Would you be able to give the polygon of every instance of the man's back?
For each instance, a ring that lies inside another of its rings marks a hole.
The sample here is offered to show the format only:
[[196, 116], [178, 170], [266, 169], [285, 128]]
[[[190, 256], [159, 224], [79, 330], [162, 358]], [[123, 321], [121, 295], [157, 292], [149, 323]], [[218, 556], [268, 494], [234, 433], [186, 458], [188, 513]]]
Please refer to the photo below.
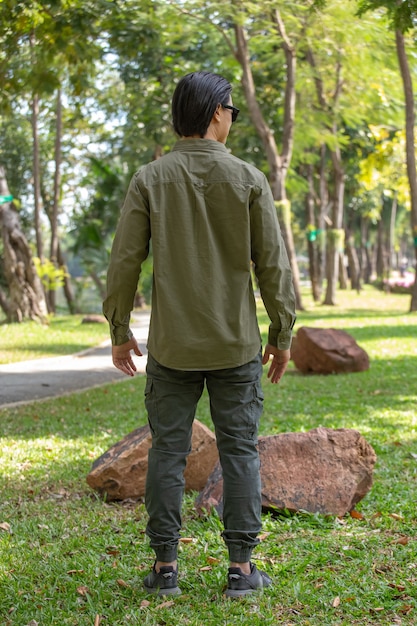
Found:
[[139, 170], [136, 182], [149, 207], [154, 268], [154, 281], [149, 351], [165, 366], [182, 369], [217, 369], [235, 366], [249, 361], [259, 351], [260, 341], [251, 276], [251, 206], [256, 197], [262, 194], [264, 177], [258, 170], [229, 154], [223, 144], [211, 140], [192, 139], [178, 142], [171, 153]]

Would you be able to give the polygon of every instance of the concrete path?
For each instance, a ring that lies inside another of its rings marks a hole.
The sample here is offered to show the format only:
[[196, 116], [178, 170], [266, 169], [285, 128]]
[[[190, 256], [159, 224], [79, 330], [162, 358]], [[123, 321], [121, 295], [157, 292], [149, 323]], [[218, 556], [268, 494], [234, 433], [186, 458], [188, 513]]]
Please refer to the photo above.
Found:
[[[0, 365], [0, 408], [66, 394], [118, 380], [126, 379], [128, 377], [113, 366], [111, 358], [111, 344], [109, 340], [99, 346], [74, 355], [48, 358], [20, 362], [7, 365]], [[145, 372], [147, 357], [146, 343], [148, 335], [150, 311], [135, 313], [131, 328], [138, 342], [143, 357], [133, 356], [138, 372]]]

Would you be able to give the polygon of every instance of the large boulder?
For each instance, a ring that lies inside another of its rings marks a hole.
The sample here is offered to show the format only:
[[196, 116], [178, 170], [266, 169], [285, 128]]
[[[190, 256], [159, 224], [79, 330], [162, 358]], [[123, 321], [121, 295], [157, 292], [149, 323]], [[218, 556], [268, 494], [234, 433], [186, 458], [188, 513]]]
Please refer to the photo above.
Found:
[[[352, 510], [371, 488], [373, 472], [376, 456], [372, 447], [356, 430], [346, 429], [329, 429], [321, 427], [304, 433], [287, 433], [259, 438], [259, 449], [261, 465], [262, 505], [265, 510], [307, 511], [313, 513], [330, 514], [341, 516]], [[219, 463], [214, 469], [205, 488], [197, 497], [196, 508], [200, 514], [214, 507], [221, 516], [223, 507], [222, 500], [223, 480]]]
[[[148, 424], [131, 432], [114, 445], [94, 462], [90, 472], [87, 477], [87, 481], [90, 486], [106, 497], [108, 501], [140, 498], [144, 496], [148, 461], [148, 451], [151, 446], [151, 434]], [[186, 490], [199, 490], [203, 489], [212, 470], [218, 460], [218, 453], [214, 434], [199, 421], [195, 420], [193, 425], [192, 440], [192, 451], [187, 459], [187, 465], [184, 475], [186, 483]]]
[[367, 353], [358, 345], [353, 337], [343, 330], [299, 327], [291, 349], [291, 358], [297, 368], [304, 373], [315, 373], [324, 374], [358, 372], [369, 369], [369, 358]]

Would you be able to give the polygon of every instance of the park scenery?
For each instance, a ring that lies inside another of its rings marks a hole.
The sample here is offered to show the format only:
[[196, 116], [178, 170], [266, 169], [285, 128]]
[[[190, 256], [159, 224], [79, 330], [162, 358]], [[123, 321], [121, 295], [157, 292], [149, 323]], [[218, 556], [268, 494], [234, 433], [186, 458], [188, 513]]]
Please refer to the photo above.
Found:
[[[328, 472], [322, 466], [301, 479], [293, 467], [309, 467], [310, 457], [300, 455], [287, 464], [267, 465], [268, 492], [264, 494], [263, 528], [252, 560], [274, 580], [271, 587], [235, 602], [224, 597], [228, 561], [221, 535], [221, 503], [195, 483], [185, 494], [179, 560], [182, 595], [175, 598], [148, 597], [141, 584], [153, 560], [145, 534], [146, 514], [142, 494], [130, 492], [119, 498], [91, 484], [91, 472], [104, 454], [148, 423], [143, 400], [146, 379], [142, 367], [134, 378], [120, 377], [61, 395], [0, 404], [0, 623], [9, 626], [248, 625], [323, 626], [410, 625], [417, 624], [417, 173], [415, 152], [416, 4], [413, 0], [296, 0], [289, 2], [234, 0], [3, 0], [0, 4], [0, 384], [8, 366], [17, 378], [29, 361], [78, 354], [109, 342], [109, 329], [101, 313], [112, 241], [129, 181], [137, 168], [168, 153], [177, 141], [171, 123], [170, 98], [180, 77], [203, 69], [223, 75], [233, 86], [233, 104], [241, 110], [225, 144], [232, 154], [258, 167], [268, 178], [293, 274], [297, 311], [292, 358], [280, 385], [270, 385], [264, 372], [265, 407], [260, 432], [263, 441], [304, 441], [315, 433], [328, 433], [328, 440], [348, 431], [366, 454], [366, 473], [360, 457], [330, 445]], [[134, 304], [136, 314], [152, 312], [152, 248], [142, 268]], [[269, 321], [253, 274], [261, 337], [266, 344]], [[206, 393], [196, 410], [198, 423], [213, 431]], [[330, 504], [330, 495], [347, 492], [351, 478], [354, 484], [341, 509]], [[285, 485], [292, 485], [292, 501], [280, 499]], [[324, 336], [314, 348], [305, 341]]]

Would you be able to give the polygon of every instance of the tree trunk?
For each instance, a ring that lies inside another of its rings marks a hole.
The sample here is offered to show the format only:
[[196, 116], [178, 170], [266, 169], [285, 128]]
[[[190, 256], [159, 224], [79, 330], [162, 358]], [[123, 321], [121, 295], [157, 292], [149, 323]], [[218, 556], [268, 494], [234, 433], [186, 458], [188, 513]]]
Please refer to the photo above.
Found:
[[397, 200], [397, 193], [395, 193], [391, 207], [390, 224], [389, 228], [388, 241], [388, 254], [387, 265], [388, 275], [390, 275], [392, 270], [394, 255], [394, 238], [397, 208], [398, 201]]
[[379, 222], [378, 220], [377, 233], [376, 260], [376, 272], [378, 279], [383, 280], [385, 279], [386, 275], [385, 250], [384, 241], [384, 225], [381, 211], [381, 216]]
[[345, 241], [346, 253], [348, 258], [349, 276], [351, 284], [351, 289], [356, 291], [360, 294], [361, 288], [361, 280], [359, 259], [354, 245], [353, 236], [350, 232], [346, 233]]
[[[7, 303], [3, 302], [2, 307], [5, 311], [9, 322], [20, 322], [26, 319], [30, 319], [47, 323], [47, 307], [40, 278], [37, 274], [29, 245], [20, 227], [18, 216], [10, 200], [0, 204], [0, 219], [2, 228], [4, 255], [4, 274], [8, 285], [9, 295]], [[6, 198], [10, 196], [4, 169], [0, 165], [0, 195]]]
[[[35, 211], [34, 216], [34, 223], [36, 242], [37, 255], [42, 262], [43, 258], [43, 244], [41, 227], [40, 192], [40, 155], [38, 131], [39, 103], [38, 94], [34, 92], [32, 100], [32, 116], [31, 120], [32, 126], [33, 150], [33, 170], [34, 192], [34, 207]], [[34, 58], [34, 50], [36, 42], [34, 32], [32, 32], [30, 36], [30, 44], [32, 56]], [[35, 65], [35, 59], [32, 57], [32, 64]]]
[[318, 253], [319, 241], [316, 223], [314, 205], [313, 166], [309, 164], [307, 172], [307, 177], [309, 185], [309, 189], [306, 198], [306, 219], [308, 227], [307, 228], [307, 239], [309, 263], [309, 270], [312, 292], [313, 299], [315, 302], [319, 301], [321, 296], [320, 271]]
[[[50, 213], [51, 234], [50, 251], [50, 259], [54, 266], [58, 268], [58, 250], [59, 244], [58, 227], [58, 223], [61, 183], [61, 148], [62, 126], [62, 107], [61, 90], [58, 88], [56, 103], [56, 124], [55, 147], [55, 160], [54, 187], [52, 209]], [[56, 289], [48, 289], [48, 300], [50, 313], [56, 311]]]
[[[284, 47], [287, 63], [287, 79], [285, 96], [282, 155], [279, 154], [272, 130], [266, 123], [259, 106], [256, 96], [255, 86], [251, 68], [247, 42], [243, 27], [238, 24], [234, 24], [237, 49], [235, 55], [242, 68], [242, 84], [251, 118], [264, 146], [270, 170], [270, 183], [273, 196], [277, 203], [277, 207], [281, 214], [279, 218], [283, 237], [292, 270], [297, 309], [303, 310], [300, 287], [299, 274], [291, 223], [289, 203], [286, 196], [286, 177], [292, 154], [294, 126], [295, 96], [295, 52], [289, 45], [288, 40], [283, 35]], [[279, 20], [278, 11], [275, 19]], [[284, 27], [280, 22], [280, 28]]]
[[[413, 87], [409, 65], [406, 53], [404, 37], [402, 31], [396, 30], [396, 47], [403, 84], [405, 99], [406, 123], [406, 158], [407, 172], [410, 190], [411, 209], [410, 213], [411, 217], [411, 230], [414, 243], [415, 261], [415, 271], [417, 276], [417, 179], [415, 149], [414, 136], [414, 123], [415, 119]], [[410, 312], [417, 311], [417, 278], [415, 278], [411, 299], [410, 308]]]
[[[336, 289], [339, 273], [339, 266], [340, 258], [344, 250], [344, 231], [342, 227], [343, 223], [345, 175], [341, 157], [341, 152], [339, 146], [330, 152], [333, 166], [334, 178], [334, 195], [332, 209], [332, 228], [328, 230], [327, 264], [327, 283], [324, 304], [331, 305], [336, 305]], [[334, 136], [337, 137], [337, 127], [334, 122], [332, 129]]]
[[329, 206], [329, 196], [326, 175], [326, 154], [327, 150], [325, 144], [322, 144], [321, 148], [320, 165], [320, 181], [319, 185], [320, 207], [318, 218], [318, 228], [319, 242], [318, 251], [320, 274], [320, 292], [322, 292], [323, 286], [323, 279], [325, 275], [326, 259], [326, 217]]
[[98, 274], [91, 268], [89, 268], [89, 274], [98, 289], [100, 294], [101, 300], [104, 300], [106, 297], [106, 286], [100, 278]]

